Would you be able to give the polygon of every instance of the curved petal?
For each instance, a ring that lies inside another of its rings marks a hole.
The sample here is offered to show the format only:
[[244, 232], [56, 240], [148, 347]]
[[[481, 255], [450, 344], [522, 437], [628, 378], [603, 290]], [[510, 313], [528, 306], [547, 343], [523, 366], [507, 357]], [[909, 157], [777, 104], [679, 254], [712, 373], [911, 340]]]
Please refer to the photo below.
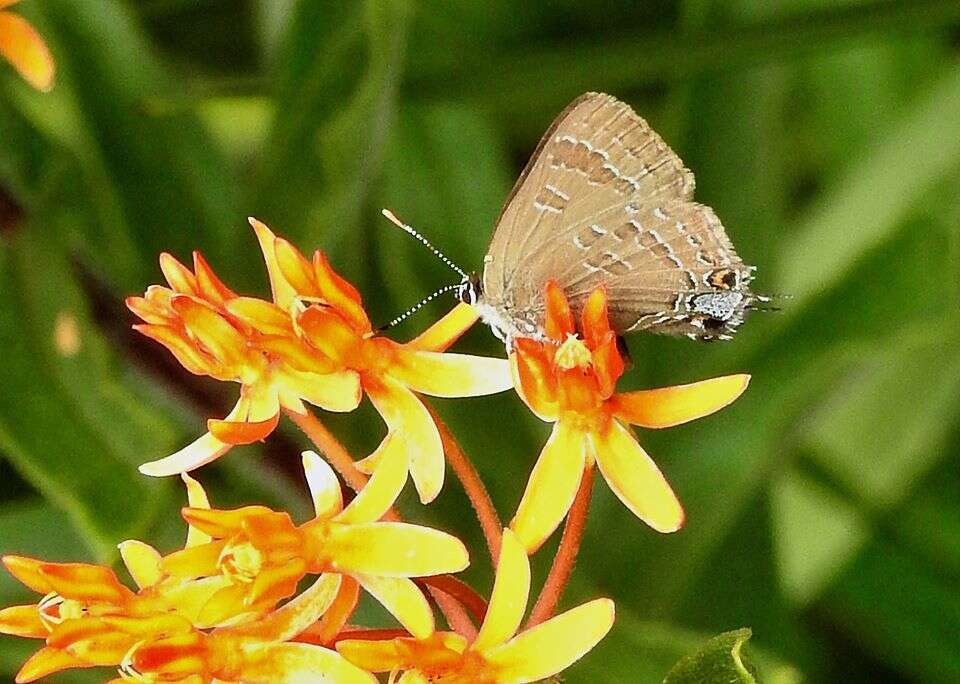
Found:
[[530, 586], [530, 567], [526, 551], [513, 532], [509, 529], [504, 531], [494, 585], [485, 619], [471, 648], [480, 652], [504, 643], [514, 635], [519, 627], [526, 609]]
[[394, 435], [389, 435], [384, 441], [384, 447], [378, 457], [377, 467], [368, 483], [361, 489], [353, 500], [334, 520], [340, 523], [364, 523], [378, 521], [394, 504], [407, 481], [408, 465], [408, 452], [405, 440]]
[[690, 384], [618, 394], [612, 396], [608, 405], [617, 416], [626, 422], [646, 428], [665, 428], [681, 424], [708, 415], [725, 407], [737, 399], [747, 388], [751, 376], [744, 374], [714, 378]]
[[160, 563], [161, 555], [156, 549], [149, 545], [136, 540], [127, 540], [117, 545], [124, 564], [132, 578], [139, 588], [150, 587], [154, 585], [162, 579], [163, 573]]
[[77, 668], [86, 668], [95, 667], [94, 663], [89, 663], [61, 649], [49, 647], [44, 647], [37, 651], [25, 662], [16, 675], [15, 680], [16, 684], [23, 684], [37, 680], [63, 670]]
[[405, 346], [412, 349], [440, 352], [444, 351], [463, 335], [479, 318], [479, 314], [475, 308], [461, 301], [448, 313], [418, 336], [409, 342]]
[[339, 634], [355, 611], [359, 600], [360, 590], [358, 582], [352, 577], [348, 575], [340, 575], [342, 580], [336, 598], [318, 621], [296, 636], [299, 642], [327, 645]]
[[585, 341], [591, 349], [597, 348], [607, 336], [613, 332], [609, 322], [606, 291], [601, 284], [592, 291], [583, 307], [581, 315], [581, 330]]
[[507, 390], [513, 386], [508, 360], [503, 359], [460, 354], [411, 350], [401, 347], [396, 352], [396, 364], [390, 368], [390, 374], [415, 391], [438, 397], [467, 397], [487, 395]]
[[208, 306], [188, 295], [177, 295], [171, 299], [171, 307], [178, 313], [189, 330], [217, 360], [226, 366], [237, 370], [237, 374], [246, 365], [247, 345], [245, 337], [223, 317]]
[[426, 638], [435, 630], [434, 617], [429, 603], [423, 593], [411, 580], [404, 578], [381, 577], [356, 573], [353, 577], [416, 638]]
[[356, 330], [366, 333], [371, 332], [371, 325], [368, 317], [362, 305], [362, 300], [358, 290], [331, 267], [327, 258], [321, 251], [317, 250], [313, 256], [313, 269], [316, 282], [324, 299], [350, 321]]
[[402, 437], [408, 446], [409, 470], [422, 503], [429, 503], [438, 495], [443, 485], [445, 470], [442, 442], [439, 433], [427, 409], [411, 391], [390, 377], [382, 377], [377, 381], [371, 380], [364, 384], [370, 399], [387, 424], [390, 432]]
[[[188, 506], [192, 508], [209, 509], [210, 505], [207, 495], [201, 484], [196, 480], [186, 473], [181, 473], [181, 478], [185, 485], [187, 490], [187, 498]], [[208, 535], [200, 530], [188, 525], [188, 530], [184, 548], [189, 548], [210, 542], [212, 538]]]
[[574, 318], [563, 290], [555, 280], [549, 280], [545, 287], [546, 310], [545, 331], [548, 337], [559, 343], [564, 341], [568, 335], [577, 333]]
[[295, 637], [317, 621], [329, 609], [336, 599], [343, 580], [340, 574], [322, 574], [309, 588], [283, 606], [257, 621], [247, 625], [240, 625], [227, 630], [231, 635], [251, 637], [266, 641], [286, 641]]
[[235, 297], [225, 302], [224, 307], [231, 315], [254, 328], [259, 332], [266, 335], [276, 335], [281, 336], [293, 334], [292, 320], [289, 312], [270, 302], [255, 297]]
[[664, 533], [673, 532], [681, 528], [684, 522], [684, 512], [674, 492], [654, 462], [638, 443], [629, 430], [614, 419], [605, 435], [591, 434], [598, 465], [607, 483], [620, 500], [638, 517], [654, 529]]
[[208, 419], [207, 426], [210, 434], [217, 440], [230, 445], [243, 445], [262, 441], [274, 431], [279, 421], [279, 411], [269, 418], [259, 421], [232, 421], [216, 419]]
[[219, 306], [223, 306], [225, 301], [238, 297], [234, 292], [222, 282], [199, 251], [193, 251], [193, 257], [194, 269], [199, 293], [202, 298]]
[[394, 670], [406, 665], [409, 659], [408, 649], [401, 649], [395, 639], [383, 640], [346, 639], [337, 642], [336, 647], [339, 653], [355, 664], [367, 670], [375, 672], [384, 672]]
[[317, 645], [297, 643], [283, 643], [246, 647], [243, 652], [245, 662], [241, 669], [241, 680], [248, 684], [376, 684], [377, 680], [373, 675], [358, 668], [336, 652]]
[[534, 467], [515, 516], [510, 526], [529, 554], [535, 552], [560, 524], [573, 502], [582, 477], [586, 461], [585, 450], [585, 437], [583, 433], [559, 421], [555, 426]]
[[197, 347], [181, 330], [176, 330], [168, 325], [146, 324], [132, 325], [133, 329], [163, 345], [187, 371], [196, 375], [211, 375], [215, 377], [222, 376], [222, 369], [219, 363], [211, 358]]
[[4, 634], [30, 638], [45, 638], [49, 632], [41, 619], [37, 603], [8, 607], [0, 610], [0, 634]]
[[0, 14], [0, 54], [35, 88], [41, 91], [48, 91], [53, 87], [55, 72], [55, 63], [44, 41], [28, 22], [18, 15], [4, 12]]
[[233, 445], [221, 441], [208, 432], [184, 448], [162, 459], [142, 464], [138, 469], [141, 474], [156, 477], [164, 477], [190, 471], [215, 460], [231, 449]]
[[[49, 590], [57, 593], [66, 598], [82, 601], [98, 601], [116, 604], [123, 602], [132, 596], [132, 592], [121, 583], [111, 568], [83, 563], [42, 563], [39, 567], [39, 571], [49, 584]], [[10, 563], [6, 563], [8, 569], [13, 574]]]
[[469, 565], [468, 553], [462, 542], [454, 536], [434, 529], [406, 523], [384, 522], [346, 525], [331, 524], [325, 550], [334, 569], [338, 571], [393, 577], [418, 577], [459, 572]]
[[179, 294], [185, 294], [198, 295], [199, 291], [196, 277], [186, 266], [170, 253], [164, 252], [159, 255], [159, 265], [162, 273], [173, 291]]
[[338, 479], [330, 466], [319, 455], [312, 451], [303, 451], [302, 456], [302, 462], [313, 504], [316, 517], [323, 519], [331, 517], [341, 512], [343, 508], [342, 490]]
[[283, 388], [310, 403], [331, 412], [350, 412], [357, 408], [362, 398], [362, 391], [359, 374], [351, 370], [323, 374], [296, 370], [292, 368], [285, 368], [279, 381]]
[[530, 339], [520, 338], [515, 341], [515, 350], [509, 357], [513, 382], [519, 397], [538, 418], [547, 422], [556, 421], [559, 411], [557, 377], [545, 352], [545, 345]]
[[275, 236], [267, 226], [255, 218], [251, 217], [247, 220], [255, 232], [263, 254], [271, 286], [274, 303], [282, 309], [289, 311], [294, 303], [297, 293], [283, 275], [277, 261], [275, 245]]
[[552, 676], [565, 669], [589, 652], [609, 631], [612, 626], [615, 614], [613, 601], [606, 599], [597, 599], [566, 612], [522, 633], [503, 646], [484, 653], [487, 662], [496, 670], [497, 680], [521, 683], [537, 681]]

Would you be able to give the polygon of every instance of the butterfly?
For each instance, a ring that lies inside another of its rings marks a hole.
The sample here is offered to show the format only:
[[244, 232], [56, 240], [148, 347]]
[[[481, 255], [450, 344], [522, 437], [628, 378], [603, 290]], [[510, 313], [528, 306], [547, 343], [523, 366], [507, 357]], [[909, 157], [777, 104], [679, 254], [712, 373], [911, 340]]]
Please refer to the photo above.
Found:
[[770, 299], [749, 290], [755, 268], [741, 261], [713, 209], [693, 201], [694, 176], [660, 136], [628, 105], [607, 94], [588, 92], [572, 102], [550, 125], [512, 189], [497, 221], [481, 274], [464, 272], [413, 230], [385, 211], [389, 219], [416, 237], [462, 276], [462, 281], [433, 293], [454, 290], [460, 300], [476, 307], [482, 319], [509, 348], [516, 337], [544, 338], [545, 284], [552, 279], [559, 283], [577, 316], [594, 287], [606, 287], [611, 324], [618, 335], [637, 331], [686, 336], [696, 340], [728, 340], [743, 322], [746, 311]]

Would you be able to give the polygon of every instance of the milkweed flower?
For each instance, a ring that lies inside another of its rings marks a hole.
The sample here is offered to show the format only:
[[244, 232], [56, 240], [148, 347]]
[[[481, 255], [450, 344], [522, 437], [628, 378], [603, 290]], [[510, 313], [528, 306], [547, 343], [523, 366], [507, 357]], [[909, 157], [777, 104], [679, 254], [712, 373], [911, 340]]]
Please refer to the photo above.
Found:
[[344, 507], [339, 482], [328, 464], [313, 452], [305, 452], [303, 462], [317, 516], [302, 525], [295, 525], [288, 514], [257, 505], [231, 510], [185, 508], [182, 514], [192, 527], [210, 535], [211, 541], [166, 556], [161, 563], [164, 572], [179, 578], [224, 577], [229, 583], [210, 598], [199, 615], [206, 624], [226, 620], [242, 606], [244, 611], [260, 611], [295, 592], [297, 584], [306, 574], [335, 573], [352, 578], [386, 608], [415, 636], [432, 633], [435, 620], [425, 596], [410, 578], [457, 572], [468, 566], [467, 550], [457, 538], [438, 530], [400, 522], [378, 522], [394, 502], [406, 480], [406, 453], [401, 450], [391, 450], [367, 484], [348, 506]]
[[133, 328], [162, 344], [192, 373], [241, 383], [240, 399], [224, 420], [208, 420], [208, 432], [184, 448], [165, 458], [140, 465], [140, 472], [153, 476], [165, 476], [192, 470], [221, 456], [234, 445], [252, 443], [266, 438], [277, 426], [281, 407], [302, 414], [306, 413], [305, 401], [331, 411], [351, 411], [358, 405], [361, 397], [359, 378], [355, 372], [338, 368], [333, 362], [300, 342], [295, 336], [288, 316], [281, 315], [277, 321], [268, 303], [240, 297], [223, 284], [199, 253], [194, 253], [194, 272], [168, 254], [161, 255], [160, 266], [170, 287], [150, 286], [143, 297], [129, 297], [126, 301], [128, 307], [144, 321]]
[[572, 506], [584, 470], [596, 464], [614, 493], [637, 516], [658, 532], [674, 532], [682, 526], [684, 519], [683, 509], [660, 470], [635, 439], [628, 425], [655, 428], [675, 426], [713, 413], [734, 401], [748, 387], [749, 375], [730, 375], [681, 386], [622, 393], [615, 393], [615, 384], [626, 368], [608, 318], [606, 292], [598, 287], [587, 300], [581, 315], [581, 337], [577, 333], [573, 314], [560, 286], [551, 281], [546, 288], [546, 340], [518, 338], [510, 358], [518, 394], [534, 413], [555, 426], [534, 467], [511, 526], [530, 553], [534, 552], [557, 527]]
[[20, 0], [0, 0], [0, 53], [20, 74], [31, 85], [39, 91], [48, 91], [53, 87], [55, 72], [55, 63], [44, 41], [29, 22], [18, 15], [4, 10], [16, 4]]
[[486, 615], [475, 639], [471, 642], [458, 634], [446, 632], [435, 633], [424, 639], [399, 638], [378, 641], [372, 640], [346, 639], [336, 642], [337, 650], [349, 660], [364, 669], [373, 672], [391, 672], [391, 680], [405, 684], [426, 684], [431, 681], [449, 684], [518, 684], [545, 679], [562, 671], [586, 654], [608, 633], [614, 621], [614, 603], [608, 599], [596, 599], [550, 619], [532, 628], [517, 633], [525, 611], [530, 589], [530, 567], [525, 548], [510, 530], [505, 530], [493, 590]]
[[265, 257], [275, 306], [295, 316], [297, 333], [313, 347], [340, 367], [350, 369], [359, 374], [361, 386], [387, 424], [388, 434], [376, 451], [357, 465], [363, 471], [373, 473], [388, 450], [403, 449], [409, 452], [409, 470], [422, 503], [428, 503], [438, 495], [444, 481], [444, 462], [440, 434], [430, 414], [415, 393], [444, 397], [466, 397], [490, 394], [508, 389], [512, 384], [507, 360], [442, 352], [476, 320], [476, 313], [466, 305], [459, 306], [432, 328], [410, 343], [402, 344], [376, 334], [366, 313], [357, 290], [333, 270], [323, 253], [317, 250], [309, 261], [289, 242], [276, 236], [261, 222], [251, 219]]

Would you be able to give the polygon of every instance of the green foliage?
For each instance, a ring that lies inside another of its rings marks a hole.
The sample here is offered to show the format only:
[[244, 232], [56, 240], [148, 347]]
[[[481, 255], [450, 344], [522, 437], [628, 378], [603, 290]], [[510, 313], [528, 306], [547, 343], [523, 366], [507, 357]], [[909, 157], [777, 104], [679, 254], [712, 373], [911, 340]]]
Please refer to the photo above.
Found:
[[763, 680], [758, 676], [756, 668], [743, 652], [746, 642], [751, 638], [751, 631], [745, 628], [721, 634], [710, 639], [697, 651], [684, 657], [669, 671], [663, 680], [664, 684], [757, 684]]
[[[755, 314], [732, 343], [711, 345], [639, 336], [629, 339], [635, 366], [624, 381], [633, 387], [675, 384], [723, 373], [750, 372], [751, 388], [732, 408], [688, 426], [639, 436], [680, 495], [688, 515], [685, 530], [665, 537], [643, 527], [599, 484], [568, 604], [606, 594], [617, 601], [617, 624], [598, 650], [564, 676], [568, 682], [660, 681], [673, 663], [731, 624], [751, 626], [758, 670], [765, 682], [907, 680], [950, 683], [960, 678], [960, 502], [960, 197], [960, 62], [957, 47], [960, 7], [954, 0], [829, 0], [515, 3], [504, 0], [250, 0], [243, 2], [25, 0], [16, 6], [49, 41], [58, 65], [58, 84], [51, 94], [34, 93], [0, 64], [0, 341], [4, 353], [0, 387], [0, 550], [53, 558], [114, 560], [116, 542], [138, 536], [174, 548], [183, 532], [174, 512], [184, 497], [178, 483], [144, 479], [134, 467], [182, 446], [204, 429], [204, 418], [226, 413], [236, 391], [171, 370], [153, 342], [133, 336], [121, 299], [160, 279], [156, 255], [201, 249], [224, 279], [246, 294], [268, 292], [258, 250], [244, 219], [252, 213], [308, 251], [320, 246], [362, 291], [377, 324], [456, 277], [378, 215], [387, 205], [467, 269], [478, 267], [502, 200], [541, 132], [564, 105], [585, 90], [607, 90], [628, 101], [662, 133], [697, 174], [698, 198], [714, 207], [746, 262], [758, 264], [757, 290], [785, 294], [779, 314]], [[436, 404], [475, 462], [504, 518], [512, 515], [547, 428], [509, 395]], [[200, 473], [215, 503], [282, 503], [295, 513], [307, 508], [297, 464], [302, 437], [288, 426], [265, 447], [240, 448]], [[408, 512], [481, 548], [469, 508], [453, 479], [434, 505]], [[370, 453], [384, 429], [368, 408], [328, 423], [356, 454]], [[0, 679], [9, 679], [24, 654], [22, 643], [0, 640]], [[450, 302], [436, 302], [395, 332], [408, 338], [444, 312]], [[457, 348], [501, 355], [502, 346], [478, 327]], [[726, 663], [746, 634], [735, 631], [710, 642]], [[468, 580], [489, 587], [490, 569], [476, 552]], [[3, 576], [0, 588], [4, 605], [26, 599], [23, 589]], [[550, 546], [534, 558], [534, 581], [544, 576]]]

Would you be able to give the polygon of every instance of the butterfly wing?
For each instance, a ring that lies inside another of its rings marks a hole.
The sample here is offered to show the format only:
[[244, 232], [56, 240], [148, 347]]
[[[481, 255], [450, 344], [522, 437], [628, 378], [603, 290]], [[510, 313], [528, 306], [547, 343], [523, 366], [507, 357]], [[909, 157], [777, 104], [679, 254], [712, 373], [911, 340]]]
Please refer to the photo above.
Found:
[[542, 327], [543, 306], [542, 291], [547, 280], [556, 279], [577, 309], [594, 287], [603, 283], [609, 291], [613, 324], [619, 333], [639, 329], [704, 338], [724, 337], [735, 329], [751, 296], [746, 288], [751, 272], [737, 255], [711, 208], [692, 202], [694, 176], [663, 140], [627, 105], [606, 94], [587, 93], [573, 103], [553, 122], [518, 181], [502, 212], [485, 263], [483, 286], [488, 302], [507, 318]]

